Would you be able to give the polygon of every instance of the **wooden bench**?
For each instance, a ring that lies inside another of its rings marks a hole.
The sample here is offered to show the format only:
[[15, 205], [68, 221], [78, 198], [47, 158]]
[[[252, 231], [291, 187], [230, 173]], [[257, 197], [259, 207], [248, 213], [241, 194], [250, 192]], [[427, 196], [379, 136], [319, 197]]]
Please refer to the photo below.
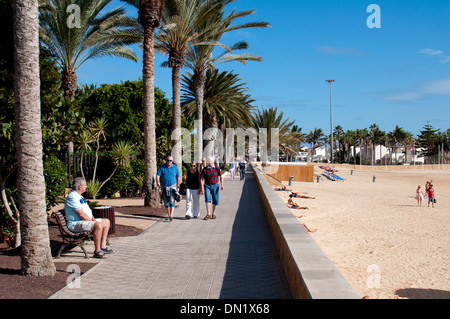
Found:
[[64, 209], [57, 211], [52, 214], [57, 222], [61, 235], [63, 241], [62, 245], [59, 250], [56, 258], [60, 258], [61, 254], [65, 247], [70, 244], [74, 244], [81, 248], [85, 255], [84, 259], [89, 259], [87, 252], [84, 246], [84, 242], [92, 238], [92, 234], [89, 232], [76, 233], [69, 230], [67, 226], [67, 221], [66, 221]]

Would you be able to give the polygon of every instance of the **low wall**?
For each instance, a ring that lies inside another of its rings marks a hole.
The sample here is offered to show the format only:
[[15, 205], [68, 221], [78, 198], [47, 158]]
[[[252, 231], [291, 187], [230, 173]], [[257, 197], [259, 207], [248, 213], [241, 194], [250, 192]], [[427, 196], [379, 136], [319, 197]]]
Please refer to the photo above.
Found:
[[314, 165], [307, 165], [303, 163], [289, 163], [279, 162], [281, 163], [274, 164], [268, 163], [264, 168], [264, 173], [268, 174], [272, 176], [281, 181], [289, 181], [289, 177], [293, 177], [296, 182], [314, 182]]
[[285, 274], [290, 286], [293, 297], [299, 299], [361, 299], [358, 295], [309, 234], [303, 226], [269, 184], [262, 173], [258, 168], [253, 167], [253, 173], [257, 182], [263, 205], [267, 215], [268, 220], [284, 269]]

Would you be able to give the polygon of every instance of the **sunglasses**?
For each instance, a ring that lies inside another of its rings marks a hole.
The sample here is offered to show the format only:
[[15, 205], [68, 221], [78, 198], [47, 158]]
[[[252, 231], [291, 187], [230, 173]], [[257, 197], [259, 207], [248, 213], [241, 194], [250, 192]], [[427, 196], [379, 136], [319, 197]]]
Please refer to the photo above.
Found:
[[191, 165], [191, 167], [196, 167], [195, 163], [194, 165]]
[[173, 160], [166, 159], [168, 160], [165, 161], [169, 162], [173, 162]]

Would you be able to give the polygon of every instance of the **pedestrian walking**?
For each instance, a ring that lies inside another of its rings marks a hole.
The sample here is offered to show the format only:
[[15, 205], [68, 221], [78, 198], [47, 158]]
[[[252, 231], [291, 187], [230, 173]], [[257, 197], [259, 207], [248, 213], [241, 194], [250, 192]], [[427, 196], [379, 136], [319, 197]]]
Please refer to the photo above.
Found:
[[230, 163], [229, 172], [230, 170], [231, 180], [234, 180], [235, 176], [236, 168], [236, 161], [233, 159]]
[[428, 201], [428, 207], [430, 206], [430, 202], [431, 202], [433, 209], [436, 202], [435, 195], [435, 191], [433, 187], [433, 185], [430, 181], [429, 188], [427, 189]]
[[419, 207], [420, 205], [421, 207], [422, 200], [424, 199], [424, 195], [421, 189], [421, 188], [420, 184], [416, 190], [416, 195], [415, 197], [417, 201]]
[[[201, 193], [205, 194], [205, 198], [207, 214], [203, 220], [207, 220], [211, 218], [214, 219], [216, 218], [216, 210], [219, 203], [219, 178], [220, 180], [220, 186], [222, 191], [224, 189], [223, 178], [221, 174], [220, 168], [214, 164], [214, 158], [210, 157], [208, 160], [207, 166], [202, 170], [201, 175]], [[212, 205], [212, 217], [211, 214], [211, 203]]]
[[200, 183], [201, 185], [200, 177], [200, 173], [196, 166], [198, 165], [193, 161], [190, 165], [190, 171], [189, 169], [184, 177], [184, 181], [186, 185], [186, 209], [185, 218], [187, 219], [194, 218], [198, 218], [200, 214]]
[[206, 162], [206, 158], [204, 157], [202, 157], [202, 161], [199, 168], [199, 170], [201, 173], [206, 166], [207, 166]]
[[175, 200], [179, 201], [181, 197], [179, 193], [178, 194], [181, 179], [178, 167], [173, 163], [173, 159], [170, 155], [166, 160], [166, 163], [161, 166], [158, 170], [156, 179], [157, 183], [157, 187], [161, 187], [162, 191], [161, 195], [165, 206], [167, 210], [168, 217], [166, 218], [170, 221], [174, 220], [173, 219], [173, 213], [175, 206]]
[[245, 177], [245, 173], [247, 166], [247, 164], [245, 160], [243, 160], [238, 164], [239, 168], [240, 176], [240, 180], [243, 180]]

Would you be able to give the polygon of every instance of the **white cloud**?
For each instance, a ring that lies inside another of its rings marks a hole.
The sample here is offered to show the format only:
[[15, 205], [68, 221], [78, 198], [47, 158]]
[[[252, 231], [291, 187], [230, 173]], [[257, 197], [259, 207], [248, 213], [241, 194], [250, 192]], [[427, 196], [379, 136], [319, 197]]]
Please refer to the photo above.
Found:
[[444, 51], [440, 50], [436, 50], [429, 48], [424, 48], [419, 51], [420, 54], [422, 54], [430, 56], [436, 56], [442, 58], [438, 61], [441, 63], [445, 63], [443, 64], [450, 62], [450, 57], [448, 56], [444, 56]]
[[450, 95], [450, 78], [446, 78], [444, 79], [436, 80], [426, 83], [421, 89], [421, 90], [424, 94], [441, 95]]
[[406, 91], [393, 94], [383, 97], [382, 99], [388, 102], [406, 102], [419, 100], [434, 95], [450, 95], [450, 78], [445, 78], [427, 82], [420, 86], [417, 90], [413, 91]]
[[424, 48], [426, 49], [421, 49], [419, 52], [419, 53], [433, 56], [437, 55], [441, 55], [445, 52], [441, 50], [436, 50], [428, 48]]
[[443, 63], [445, 63], [443, 64], [450, 62], [450, 57], [446, 56], [445, 56], [438, 62]]
[[417, 100], [423, 98], [423, 94], [422, 94], [419, 92], [410, 91], [408, 92], [404, 92], [388, 96], [387, 96], [383, 98], [385, 101], [392, 102], [399, 102], [412, 101]]

